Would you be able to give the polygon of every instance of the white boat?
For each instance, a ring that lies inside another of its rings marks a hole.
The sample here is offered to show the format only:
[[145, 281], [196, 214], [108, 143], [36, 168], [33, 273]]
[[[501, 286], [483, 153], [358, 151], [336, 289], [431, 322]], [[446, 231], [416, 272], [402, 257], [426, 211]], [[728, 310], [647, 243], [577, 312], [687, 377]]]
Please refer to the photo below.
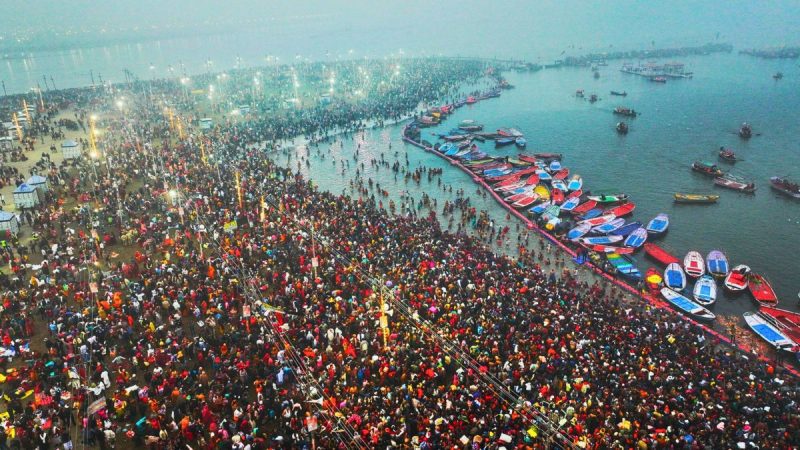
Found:
[[703, 275], [696, 283], [693, 290], [693, 295], [695, 300], [702, 305], [707, 306], [712, 304], [716, 301], [717, 293], [717, 286], [714, 278], [709, 275]]
[[666, 268], [664, 274], [664, 282], [667, 287], [679, 291], [681, 291], [686, 288], [687, 280], [682, 268], [678, 263], [670, 263]]
[[705, 266], [704, 261], [702, 256], [699, 252], [695, 251], [691, 251], [687, 253], [684, 259], [684, 269], [687, 275], [692, 277], [697, 278], [705, 274]]
[[664, 298], [674, 306], [684, 312], [691, 315], [696, 318], [702, 320], [714, 320], [715, 316], [711, 311], [693, 301], [669, 288], [665, 287], [661, 289], [661, 293]]
[[727, 275], [724, 280], [724, 287], [732, 292], [740, 292], [746, 290], [749, 283], [748, 276], [751, 271], [750, 267], [746, 265], [740, 264], [733, 268]]
[[583, 181], [581, 177], [581, 176], [576, 174], [572, 176], [568, 184], [568, 190], [572, 191], [576, 191], [580, 189], [581, 189]]
[[574, 241], [582, 237], [590, 231], [592, 227], [588, 224], [580, 224], [567, 232], [567, 238]]
[[748, 326], [758, 335], [777, 350], [792, 351], [797, 348], [797, 344], [785, 334], [766, 316], [760, 313], [746, 312], [743, 315]]
[[711, 275], [719, 277], [725, 277], [728, 273], [730, 269], [727, 257], [720, 250], [711, 250], [707, 256], [706, 260], [707, 270]]

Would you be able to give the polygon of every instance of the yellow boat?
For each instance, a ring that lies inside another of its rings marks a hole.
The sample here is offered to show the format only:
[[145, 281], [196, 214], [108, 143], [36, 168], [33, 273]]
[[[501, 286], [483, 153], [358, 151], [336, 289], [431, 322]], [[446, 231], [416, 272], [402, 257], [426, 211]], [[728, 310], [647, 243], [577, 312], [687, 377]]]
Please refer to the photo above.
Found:
[[681, 203], [715, 203], [719, 200], [719, 195], [699, 194], [675, 193], [674, 196], [675, 201]]
[[545, 202], [550, 200], [550, 191], [545, 186], [541, 185], [537, 185], [534, 189], [534, 193], [538, 194], [541, 201], [545, 201]]

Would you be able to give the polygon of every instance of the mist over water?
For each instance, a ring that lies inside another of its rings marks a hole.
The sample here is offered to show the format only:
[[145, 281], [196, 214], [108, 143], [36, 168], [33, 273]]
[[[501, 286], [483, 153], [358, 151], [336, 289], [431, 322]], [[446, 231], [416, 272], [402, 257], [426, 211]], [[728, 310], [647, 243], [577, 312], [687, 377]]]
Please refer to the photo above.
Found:
[[59, 88], [91, 85], [91, 74], [113, 82], [124, 81], [124, 68], [143, 78], [226, 70], [239, 66], [266, 65], [268, 56], [278, 57], [278, 63], [343, 58], [381, 57], [402, 52], [408, 56], [431, 55], [500, 57], [545, 62], [564, 56], [576, 56], [591, 52], [672, 47], [727, 41], [738, 48], [799, 44], [800, 2], [672, 2], [668, 4], [648, 2], [557, 1], [529, 2], [520, 0], [497, 3], [470, 1], [411, 1], [388, 4], [370, 1], [325, 2], [191, 1], [158, 2], [149, 0], [125, 3], [111, 2], [106, 4], [80, 0], [63, 3], [44, 1], [14, 5], [12, 13], [0, 16], [0, 28], [5, 33], [0, 44], [0, 75], [9, 93], [26, 91], [51, 75]]

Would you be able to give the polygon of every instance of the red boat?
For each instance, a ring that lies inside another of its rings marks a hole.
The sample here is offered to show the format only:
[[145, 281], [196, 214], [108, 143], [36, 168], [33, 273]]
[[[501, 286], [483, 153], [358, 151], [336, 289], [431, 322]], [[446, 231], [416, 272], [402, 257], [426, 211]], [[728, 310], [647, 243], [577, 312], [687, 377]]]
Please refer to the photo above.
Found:
[[560, 189], [554, 188], [551, 192], [551, 200], [552, 200], [554, 204], [562, 204], [565, 198], [564, 193]]
[[661, 247], [653, 243], [644, 243], [644, 249], [645, 253], [652, 258], [662, 264], [666, 266], [672, 263], [676, 263], [681, 264], [680, 260], [672, 255]]
[[468, 96], [466, 100], [466, 104], [473, 104], [477, 102], [477, 100], [472, 96]]
[[657, 292], [661, 289], [663, 282], [663, 278], [659, 270], [652, 267], [646, 271], [645, 281], [648, 288], [652, 291]]
[[526, 154], [519, 153], [521, 154], [518, 154], [518, 158], [522, 161], [528, 162], [534, 164], [541, 161], [537, 158]]
[[574, 215], [581, 215], [596, 207], [597, 203], [595, 200], [589, 200], [579, 205], [570, 212]]
[[582, 194], [582, 190], [580, 189], [576, 190], [578, 191], [574, 191], [568, 194], [566, 198], [568, 199], [573, 198], [579, 198]]
[[563, 168], [552, 175], [552, 178], [556, 180], [564, 180], [569, 174], [569, 169], [565, 168]]
[[605, 211], [605, 214], [613, 214], [617, 217], [622, 217], [632, 213], [635, 208], [635, 204], [631, 202], [628, 202], [615, 207]]
[[761, 275], [753, 273], [750, 276], [748, 287], [754, 299], [760, 303], [772, 304], [773, 305], [778, 303], [778, 298], [768, 281]]
[[767, 306], [760, 306], [760, 312], [774, 319], [781, 331], [796, 342], [800, 342], [800, 313]]
[[604, 253], [630, 254], [632, 254], [636, 249], [629, 247], [619, 247], [610, 245], [606, 245], [594, 244], [595, 245], [581, 244], [586, 248], [593, 251]]
[[531, 175], [525, 180], [527, 186], [528, 185], [534, 185], [538, 184], [540, 178], [538, 174], [535, 173]]

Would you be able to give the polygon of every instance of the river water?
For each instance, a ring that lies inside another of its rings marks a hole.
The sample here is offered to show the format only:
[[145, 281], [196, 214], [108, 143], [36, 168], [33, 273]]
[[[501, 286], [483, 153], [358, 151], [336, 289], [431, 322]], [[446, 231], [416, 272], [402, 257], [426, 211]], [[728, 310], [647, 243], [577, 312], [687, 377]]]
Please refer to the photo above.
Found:
[[[724, 250], [732, 266], [745, 263], [771, 280], [781, 300], [780, 307], [796, 310], [800, 278], [795, 274], [800, 243], [800, 202], [776, 194], [769, 186], [769, 176], [780, 175], [800, 179], [800, 156], [796, 139], [800, 130], [794, 111], [800, 98], [800, 72], [794, 62], [758, 60], [732, 53], [683, 59], [695, 75], [693, 79], [677, 79], [661, 84], [618, 71], [621, 62], [600, 68], [600, 79], [595, 79], [589, 69], [549, 69], [534, 73], [508, 73], [508, 77], [515, 88], [496, 98], [457, 110], [439, 129], [426, 129], [422, 137], [433, 142], [432, 132], [445, 132], [466, 118], [485, 124], [487, 131], [506, 126], [519, 128], [528, 138], [528, 151], [564, 153], [563, 165], [584, 177], [584, 189], [617, 190], [628, 193], [637, 206], [631, 220], [646, 221], [663, 211], [672, 217], [669, 233], [657, 241], [682, 259], [688, 250], [697, 250], [705, 256], [712, 249]], [[445, 200], [453, 200], [456, 190], [463, 189], [478, 209], [488, 210], [498, 225], [516, 227], [517, 219], [506, 220], [506, 211], [491, 198], [476, 195], [477, 186], [470, 177], [437, 156], [401, 142], [401, 124], [349, 137], [333, 145], [321, 144], [319, 149], [299, 147], [288, 164], [297, 169], [298, 156], [310, 158], [310, 168], [301, 163], [300, 170], [322, 188], [337, 193], [347, 190], [357, 167], [363, 177], [381, 184], [399, 205], [404, 191], [418, 198], [424, 193], [438, 200], [439, 213]], [[755, 196], [715, 187], [710, 179], [689, 170], [693, 160], [710, 161], [757, 184]], [[435, 176], [430, 184], [425, 176], [419, 185], [400, 176], [395, 180], [391, 169], [370, 165], [371, 159], [404, 162], [407, 154], [410, 171], [418, 167], [442, 168], [441, 187]], [[755, 308], [748, 294], [726, 299], [720, 290], [720, 300], [712, 307], [717, 313], [738, 315]], [[716, 205], [675, 205], [672, 195], [677, 191], [720, 194]], [[642, 115], [630, 121], [630, 134], [620, 137], [613, 128], [620, 118], [611, 112], [618, 105], [635, 108]], [[716, 159], [719, 146], [730, 147], [744, 159], [731, 166]], [[735, 132], [743, 120], [752, 123], [756, 136], [745, 142]], [[516, 155], [514, 146], [496, 150], [491, 142], [480, 146], [491, 155]], [[595, 105], [573, 96], [579, 87], [602, 98]], [[635, 256], [642, 272], [655, 264], [640, 252]], [[628, 91], [626, 98], [609, 96], [611, 90]], [[771, 76], [781, 70], [786, 76], [777, 82]], [[512, 252], [516, 240], [506, 243]], [[452, 187], [453, 194], [441, 188]]]

